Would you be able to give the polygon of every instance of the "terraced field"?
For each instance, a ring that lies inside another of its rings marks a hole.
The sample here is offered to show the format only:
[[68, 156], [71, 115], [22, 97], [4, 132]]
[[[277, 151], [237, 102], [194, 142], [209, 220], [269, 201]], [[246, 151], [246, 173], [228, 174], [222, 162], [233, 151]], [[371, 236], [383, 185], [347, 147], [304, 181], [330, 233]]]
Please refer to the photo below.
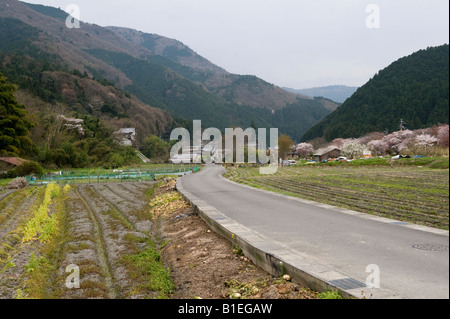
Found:
[[[132, 183], [125, 183], [65, 186], [50, 184], [44, 186], [28, 187], [18, 191], [4, 190], [0, 191], [0, 299], [23, 298], [156, 298], [165, 297], [174, 289], [169, 274], [160, 261], [156, 242], [152, 232], [152, 222], [148, 203], [155, 184], [151, 182]], [[141, 276], [150, 268], [149, 275]]]
[[448, 229], [449, 219], [449, 169], [432, 169], [416, 167], [362, 167], [292, 166], [294, 167], [281, 167], [275, 175], [259, 175], [259, 168], [232, 168], [224, 175], [234, 181], [256, 187], [302, 198], [362, 212], [413, 223], [444, 229]]

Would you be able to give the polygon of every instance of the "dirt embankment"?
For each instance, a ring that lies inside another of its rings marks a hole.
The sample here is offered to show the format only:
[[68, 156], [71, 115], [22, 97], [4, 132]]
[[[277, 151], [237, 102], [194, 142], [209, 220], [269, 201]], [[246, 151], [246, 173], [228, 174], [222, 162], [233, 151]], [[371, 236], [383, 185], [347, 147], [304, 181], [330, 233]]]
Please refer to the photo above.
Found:
[[[171, 298], [181, 299], [192, 298], [215, 299], [229, 298], [268, 299], [316, 299], [318, 294], [308, 289], [280, 278], [273, 277], [255, 265], [247, 258], [232, 248], [231, 243], [217, 234], [209, 230], [204, 222], [194, 211], [192, 207], [184, 207], [161, 217], [158, 227], [162, 241], [166, 243], [161, 255], [165, 264], [169, 268], [176, 287], [175, 291]], [[173, 182], [160, 190], [168, 191], [175, 186]]]

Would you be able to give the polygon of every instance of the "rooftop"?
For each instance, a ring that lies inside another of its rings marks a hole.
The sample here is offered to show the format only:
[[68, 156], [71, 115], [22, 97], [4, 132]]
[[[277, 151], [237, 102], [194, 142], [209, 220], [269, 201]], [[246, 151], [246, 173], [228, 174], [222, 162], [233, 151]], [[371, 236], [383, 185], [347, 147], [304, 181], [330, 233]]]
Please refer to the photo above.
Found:
[[321, 156], [326, 154], [332, 151], [336, 150], [340, 151], [340, 149], [334, 146], [330, 146], [330, 147], [320, 149], [313, 153], [315, 154], [312, 155], [317, 156]]
[[25, 162], [27, 162], [27, 160], [17, 157], [0, 157], [0, 161], [8, 163], [15, 166], [19, 166], [23, 164]]

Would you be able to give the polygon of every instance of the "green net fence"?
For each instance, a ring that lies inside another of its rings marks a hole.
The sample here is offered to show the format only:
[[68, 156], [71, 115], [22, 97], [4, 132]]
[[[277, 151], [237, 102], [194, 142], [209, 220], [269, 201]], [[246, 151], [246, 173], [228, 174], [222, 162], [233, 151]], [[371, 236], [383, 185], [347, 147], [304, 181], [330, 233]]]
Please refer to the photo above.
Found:
[[103, 169], [64, 171], [55, 172], [37, 176], [33, 175], [25, 177], [29, 185], [34, 185], [45, 184], [53, 182], [63, 184], [82, 184], [115, 182], [140, 181], [153, 181], [166, 176], [180, 176], [193, 173], [199, 170], [200, 166], [186, 165], [160, 165], [152, 167], [139, 169], [113, 169], [109, 170]]

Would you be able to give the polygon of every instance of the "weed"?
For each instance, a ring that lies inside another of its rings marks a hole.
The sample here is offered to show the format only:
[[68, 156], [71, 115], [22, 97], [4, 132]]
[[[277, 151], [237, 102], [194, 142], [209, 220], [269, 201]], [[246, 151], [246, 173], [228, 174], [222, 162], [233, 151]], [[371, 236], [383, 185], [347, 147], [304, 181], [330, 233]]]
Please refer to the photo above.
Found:
[[142, 236], [138, 236], [135, 234], [131, 233], [127, 233], [124, 237], [124, 239], [130, 242], [135, 243], [143, 243], [147, 241], [147, 239], [146, 238]]
[[160, 248], [161, 250], [164, 249], [167, 244], [170, 243], [171, 240], [169, 239], [165, 239], [167, 240], [163, 240], [160, 244]]
[[159, 182], [154, 184], [145, 191], [145, 194], [148, 199], [149, 202], [151, 202], [152, 198], [155, 193], [155, 192], [160, 186], [164, 184], [163, 182]]
[[233, 250], [233, 253], [239, 256], [244, 256], [244, 254], [242, 248], [238, 245], [237, 244]]
[[[54, 273], [59, 261], [63, 244], [67, 238], [66, 228], [67, 226], [67, 217], [64, 202], [66, 198], [66, 192], [61, 192], [60, 186], [54, 184], [50, 184], [46, 187], [43, 201], [32, 218], [25, 226], [24, 234], [29, 237], [24, 237], [27, 241], [39, 239], [43, 245], [39, 245], [39, 249], [36, 253], [40, 256], [36, 257], [34, 253], [30, 255], [30, 259], [25, 268], [27, 272], [24, 282], [26, 288], [27, 298], [32, 298], [41, 299], [48, 298], [57, 293], [58, 289], [54, 288], [56, 279]], [[52, 205], [52, 213], [50, 214], [50, 205]]]
[[321, 299], [343, 299], [343, 298], [340, 292], [336, 290], [328, 290], [326, 291], [321, 293], [317, 296]]
[[188, 207], [188, 205], [179, 193], [175, 191], [164, 193], [160, 195], [153, 196], [149, 205], [150, 207], [152, 218], [155, 219], [161, 216], [164, 216], [184, 207]]
[[17, 267], [16, 266], [12, 260], [10, 255], [9, 257], [8, 255], [8, 258], [6, 264], [3, 268], [4, 269], [0, 270], [0, 274], [11, 268]]
[[227, 293], [228, 297], [232, 299], [244, 299], [250, 296], [257, 294], [260, 290], [258, 287], [258, 282], [249, 282], [251, 283], [239, 282], [239, 281], [235, 279], [231, 279], [231, 280], [225, 282], [225, 286], [229, 288], [228, 292]]
[[240, 245], [236, 243], [236, 237], [234, 233], [233, 233], [231, 237], [232, 237], [232, 252], [237, 255], [239, 256], [243, 256], [244, 254], [242, 249]]
[[14, 295], [14, 299], [25, 299], [26, 297], [26, 296], [21, 289], [17, 289], [16, 292], [15, 297]]
[[42, 203], [34, 214], [33, 218], [30, 219], [26, 225], [24, 230], [22, 242], [24, 243], [30, 241], [38, 239], [42, 242], [48, 241], [54, 233], [58, 232], [58, 224], [56, 216], [53, 214], [49, 214], [49, 206], [52, 202], [52, 196], [59, 196], [59, 186], [53, 183], [47, 185]]
[[36, 258], [34, 254], [35, 253], [32, 253], [29, 261], [25, 266], [26, 271], [28, 272], [32, 272], [39, 268], [41, 266], [46, 262], [45, 258], [41, 257]]
[[280, 274], [281, 272], [280, 276], [283, 277], [285, 274], [285, 270], [284, 263], [282, 262], [279, 263], [280, 267]]
[[165, 298], [173, 292], [175, 288], [174, 284], [170, 276], [170, 270], [165, 269], [161, 261], [161, 256], [157, 250], [156, 245], [152, 240], [148, 239], [148, 244], [146, 249], [139, 253], [131, 255], [127, 255], [122, 258], [130, 271], [130, 276], [138, 282], [140, 282], [139, 286], [143, 290], [149, 290], [158, 293], [158, 298]]

